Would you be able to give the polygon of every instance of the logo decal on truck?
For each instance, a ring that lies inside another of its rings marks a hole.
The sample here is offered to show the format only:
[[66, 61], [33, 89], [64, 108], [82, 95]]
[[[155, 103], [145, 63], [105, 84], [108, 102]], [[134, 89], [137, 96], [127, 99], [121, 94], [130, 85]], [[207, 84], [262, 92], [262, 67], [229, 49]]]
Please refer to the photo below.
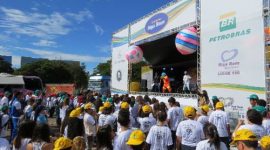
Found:
[[151, 17], [147, 22], [145, 26], [145, 31], [150, 34], [153, 34], [160, 31], [161, 30], [165, 27], [168, 21], [168, 16], [164, 13], [161, 13], [157, 14]]

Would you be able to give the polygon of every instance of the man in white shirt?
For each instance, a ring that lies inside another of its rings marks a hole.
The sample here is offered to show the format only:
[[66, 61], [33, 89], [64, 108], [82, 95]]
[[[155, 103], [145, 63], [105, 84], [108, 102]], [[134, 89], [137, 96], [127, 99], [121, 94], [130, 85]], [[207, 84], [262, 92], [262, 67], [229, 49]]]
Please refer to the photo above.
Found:
[[132, 131], [129, 127], [130, 122], [129, 118], [130, 120], [130, 114], [128, 110], [120, 110], [118, 116], [118, 123], [119, 123], [121, 127], [120, 131], [116, 137], [114, 141], [114, 148], [112, 149], [117, 150], [131, 150], [131, 148], [126, 144]]
[[224, 104], [222, 102], [218, 102], [217, 104], [216, 102], [216, 110], [212, 112], [209, 118], [209, 122], [215, 125], [217, 128], [220, 138], [221, 141], [225, 143], [228, 149], [229, 149], [230, 146], [229, 145], [230, 127], [230, 126], [227, 114], [224, 110]]
[[168, 102], [170, 106], [170, 107], [167, 113], [168, 114], [167, 119], [168, 124], [170, 129], [171, 129], [173, 142], [173, 147], [177, 146], [176, 145], [176, 130], [178, 125], [184, 118], [183, 112], [181, 108], [176, 105], [176, 101], [174, 97], [170, 97], [168, 100]]
[[196, 146], [199, 142], [205, 138], [203, 130], [203, 127], [201, 123], [197, 121], [195, 121], [196, 113], [196, 109], [190, 106], [186, 106], [184, 109], [184, 114], [187, 120], [180, 122], [177, 128], [176, 134], [177, 138], [177, 148], [181, 150], [196, 150]]
[[11, 93], [7, 91], [4, 93], [4, 98], [3, 96], [0, 102], [0, 105], [1, 107], [5, 105], [8, 106], [9, 100], [11, 97], [10, 98], [11, 94]]
[[188, 75], [187, 71], [184, 72], [183, 81], [183, 91], [186, 92], [190, 92], [190, 83], [191, 77], [192, 76]]
[[86, 136], [87, 150], [92, 150], [94, 137], [96, 136], [96, 128], [95, 115], [96, 117], [95, 109], [91, 103], [87, 103], [84, 107], [85, 112], [83, 120], [84, 124], [85, 134]]
[[98, 127], [103, 126], [109, 124], [114, 131], [116, 130], [116, 117], [112, 114], [113, 110], [112, 106], [110, 102], [105, 102], [103, 106], [104, 107], [104, 111], [103, 112], [99, 117], [98, 123]]

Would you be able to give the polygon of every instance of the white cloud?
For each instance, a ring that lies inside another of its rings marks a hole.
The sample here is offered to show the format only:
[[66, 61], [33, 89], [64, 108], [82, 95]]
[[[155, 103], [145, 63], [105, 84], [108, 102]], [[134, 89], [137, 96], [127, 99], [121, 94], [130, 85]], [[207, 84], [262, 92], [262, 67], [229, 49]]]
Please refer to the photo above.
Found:
[[79, 11], [78, 13], [67, 13], [66, 15], [73, 18], [74, 19], [79, 23], [80, 23], [86, 20], [87, 19], [93, 19], [94, 17], [91, 11], [90, 11], [86, 9], [86, 10]]
[[106, 57], [96, 57], [88, 55], [82, 55], [66, 53], [61, 52], [57, 51], [46, 50], [34, 49], [30, 48], [14, 47], [20, 50], [26, 51], [30, 52], [35, 55], [42, 58], [46, 58], [52, 60], [58, 59], [65, 60], [70, 60], [84, 62], [104, 62], [108, 60], [110, 58]]
[[94, 23], [93, 23], [96, 33], [100, 34], [98, 35], [103, 35], [104, 31], [102, 27]]
[[96, 46], [99, 51], [105, 53], [110, 53], [111, 51], [111, 45], [103, 45], [101, 46]]
[[0, 45], [0, 55], [2, 55], [9, 56], [13, 54], [9, 51], [7, 50], [6, 49], [6, 48]]
[[36, 12], [36, 11], [31, 13], [29, 12], [24, 12], [20, 10], [16, 9], [9, 9], [4, 7], [0, 7], [0, 13], [4, 14], [0, 17], [0, 27], [6, 29], [6, 32], [25, 35], [33, 37], [36, 37], [46, 39], [52, 39], [58, 36], [67, 35], [72, 29], [72, 22], [76, 21], [78, 22], [82, 22], [88, 19], [93, 17], [92, 13], [88, 10], [84, 10], [80, 11], [77, 13], [67, 13], [61, 14], [58, 12], [54, 12], [50, 14], [44, 14]]
[[31, 43], [35, 46], [48, 47], [57, 47], [57, 43], [53, 41], [47, 40], [40, 40], [37, 42]]

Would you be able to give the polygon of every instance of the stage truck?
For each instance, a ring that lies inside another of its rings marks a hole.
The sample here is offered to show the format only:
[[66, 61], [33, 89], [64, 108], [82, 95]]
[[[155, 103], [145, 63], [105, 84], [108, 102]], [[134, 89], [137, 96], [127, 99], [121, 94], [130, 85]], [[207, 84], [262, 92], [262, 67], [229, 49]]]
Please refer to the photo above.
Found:
[[98, 74], [94, 76], [90, 76], [89, 79], [88, 89], [92, 91], [93, 91], [97, 92], [101, 94], [105, 94], [110, 93], [110, 87], [111, 77], [109, 76], [105, 76]]
[[[269, 83], [270, 78], [269, 73], [270, 49], [268, 45], [270, 38], [269, 0], [260, 1], [256, 0], [237, 0], [239, 1], [227, 0], [178, 0], [169, 3], [162, 7], [123, 27], [112, 35], [112, 93], [148, 94], [151, 97], [155, 97], [161, 101], [166, 101], [170, 96], [174, 96], [179, 101], [181, 105], [192, 105], [198, 108], [198, 99], [196, 94], [181, 94], [181, 87], [183, 83], [183, 76], [185, 71], [189, 72], [192, 82], [196, 84], [199, 90], [206, 90], [210, 98], [216, 96], [225, 103], [225, 108], [234, 122], [245, 113], [250, 104], [247, 97], [252, 94], [257, 94], [259, 98], [269, 101]], [[163, 71], [171, 78], [172, 93], [148, 92], [144, 91], [136, 92], [130, 90], [130, 77], [132, 70], [131, 64], [126, 60], [125, 55], [131, 45], [139, 46], [143, 51], [143, 56], [148, 69], [143, 68], [141, 80], [145, 82], [140, 86], [148, 86], [141, 89], [150, 89], [154, 82], [155, 76], [160, 76]], [[186, 28], [192, 26], [197, 27], [200, 38], [200, 45], [195, 53], [188, 55], [181, 55], [177, 50], [175, 44], [175, 39], [178, 32]]]

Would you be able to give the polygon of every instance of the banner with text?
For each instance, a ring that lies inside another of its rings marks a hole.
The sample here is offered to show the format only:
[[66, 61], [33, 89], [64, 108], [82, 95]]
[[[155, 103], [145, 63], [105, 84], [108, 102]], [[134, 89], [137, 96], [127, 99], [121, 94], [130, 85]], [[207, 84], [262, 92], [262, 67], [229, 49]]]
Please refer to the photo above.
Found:
[[127, 93], [128, 89], [128, 62], [125, 57], [125, 55], [128, 49], [128, 41], [127, 39], [129, 31], [128, 27], [124, 29], [113, 35], [112, 52], [112, 65], [111, 80], [111, 91], [114, 93]]
[[265, 86], [264, 37], [264, 28], [262, 12], [262, 1], [254, 0], [205, 0], [201, 2], [201, 77], [202, 89], [207, 90], [210, 96], [216, 95], [221, 98], [221, 100], [225, 102], [225, 106], [230, 110], [234, 111], [239, 114], [231, 114], [235, 117], [245, 114], [245, 112], [249, 106], [249, 100], [246, 98], [251, 94], [257, 94], [260, 98], [265, 99]]

